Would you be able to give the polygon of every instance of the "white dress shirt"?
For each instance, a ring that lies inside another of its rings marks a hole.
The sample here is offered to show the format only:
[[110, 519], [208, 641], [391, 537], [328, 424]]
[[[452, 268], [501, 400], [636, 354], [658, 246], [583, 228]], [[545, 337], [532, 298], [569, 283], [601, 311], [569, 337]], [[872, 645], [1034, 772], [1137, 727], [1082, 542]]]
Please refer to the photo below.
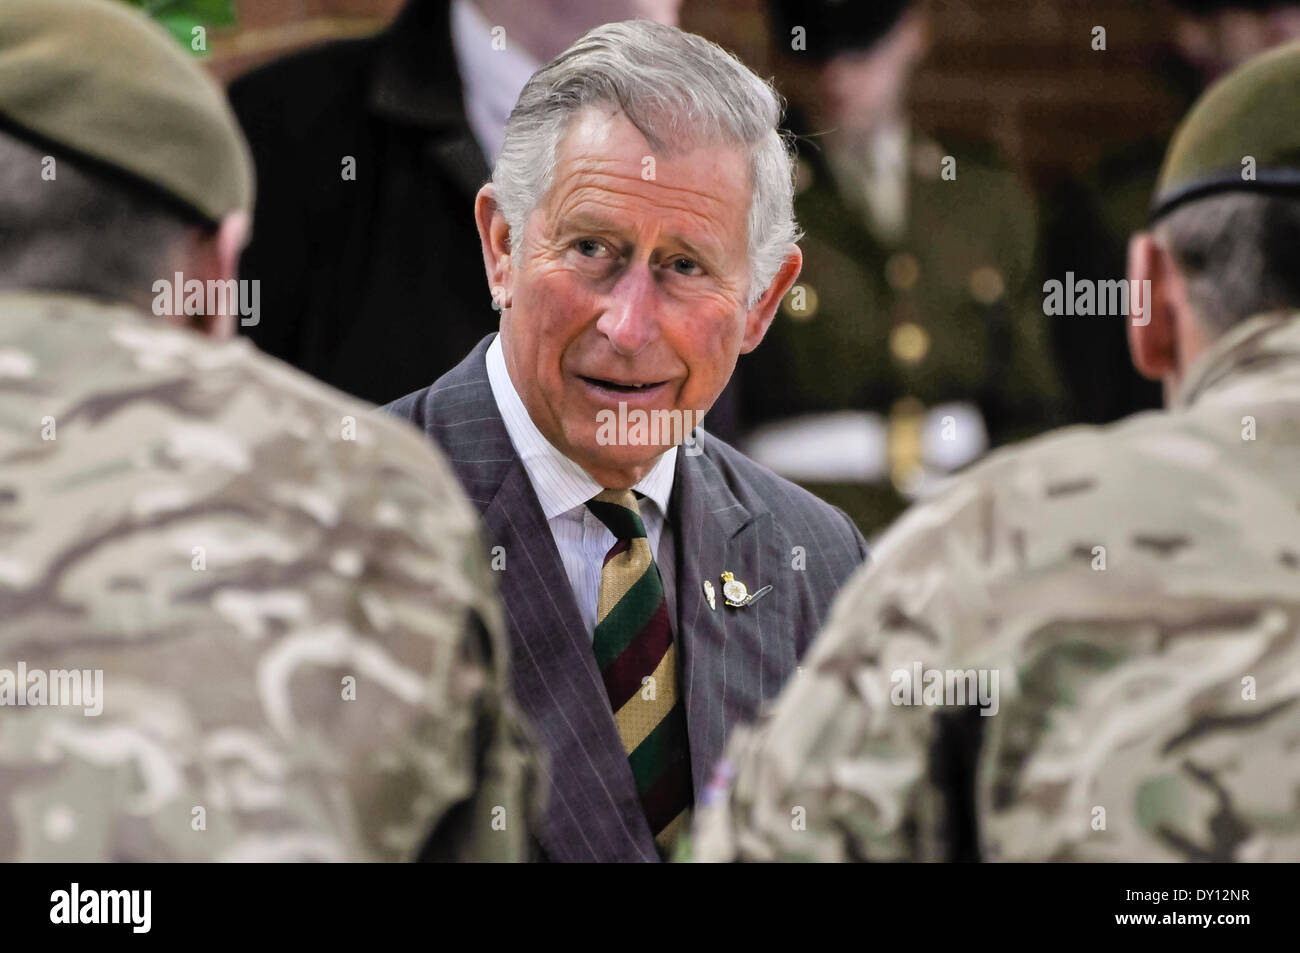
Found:
[[525, 84], [541, 65], [508, 36], [503, 36], [496, 46], [504, 42], [504, 49], [494, 49], [493, 26], [470, 0], [454, 0], [451, 13], [452, 42], [463, 91], [464, 103], [468, 122], [490, 168], [495, 164], [503, 142], [506, 122]]
[[[492, 393], [516, 453], [520, 458], [549, 525], [588, 633], [594, 636], [600, 580], [605, 555], [616, 542], [614, 535], [584, 504], [604, 489], [573, 461], [556, 449], [536, 427], [510, 378], [499, 334], [492, 342], [486, 354], [486, 365]], [[665, 532], [665, 518], [674, 481], [677, 447], [670, 448], [661, 455], [647, 475], [632, 487], [645, 497], [638, 505], [652, 553], [660, 554], [662, 540], [667, 561], [657, 557], [672, 617], [675, 602], [671, 531]]]

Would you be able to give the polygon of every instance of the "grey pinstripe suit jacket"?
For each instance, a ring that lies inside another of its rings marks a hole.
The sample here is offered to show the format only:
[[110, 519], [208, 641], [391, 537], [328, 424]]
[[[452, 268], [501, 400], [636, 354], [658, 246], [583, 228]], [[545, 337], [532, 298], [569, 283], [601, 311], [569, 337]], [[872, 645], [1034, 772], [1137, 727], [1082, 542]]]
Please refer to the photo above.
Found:
[[[504, 546], [507, 568], [497, 576], [511, 632], [513, 688], [549, 754], [551, 783], [546, 817], [536, 837], [546, 858], [559, 861], [654, 861], [658, 858], [585, 629], [555, 543], [521, 461], [515, 453], [491, 391], [484, 360], [491, 334], [458, 366], [431, 385], [383, 408], [421, 427], [447, 454], [467, 494], [483, 515], [487, 546]], [[673, 524], [677, 569], [675, 634], [678, 644], [696, 796], [704, 789], [732, 726], [751, 719], [760, 703], [776, 695], [821, 624], [838, 588], [866, 556], [866, 542], [843, 513], [705, 434], [698, 455], [679, 454], [668, 518]], [[720, 573], [729, 569], [753, 590], [770, 583], [774, 591], [747, 608], [728, 608], [722, 599]], [[717, 589], [716, 609], [710, 609], [701, 586], [707, 578]], [[797, 546], [803, 548], [807, 568], [799, 568]]]

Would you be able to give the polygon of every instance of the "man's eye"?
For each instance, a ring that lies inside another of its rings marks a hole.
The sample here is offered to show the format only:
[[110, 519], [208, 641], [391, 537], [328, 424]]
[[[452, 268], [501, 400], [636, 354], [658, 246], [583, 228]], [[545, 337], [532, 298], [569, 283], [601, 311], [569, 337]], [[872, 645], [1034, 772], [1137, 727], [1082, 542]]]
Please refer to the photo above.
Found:
[[697, 262], [692, 259], [684, 257], [678, 257], [672, 260], [671, 266], [678, 274], [687, 275], [698, 275], [703, 273], [703, 269]]
[[608, 247], [601, 241], [593, 239], [580, 239], [575, 243], [577, 248], [582, 255], [593, 258], [602, 256], [608, 253]]

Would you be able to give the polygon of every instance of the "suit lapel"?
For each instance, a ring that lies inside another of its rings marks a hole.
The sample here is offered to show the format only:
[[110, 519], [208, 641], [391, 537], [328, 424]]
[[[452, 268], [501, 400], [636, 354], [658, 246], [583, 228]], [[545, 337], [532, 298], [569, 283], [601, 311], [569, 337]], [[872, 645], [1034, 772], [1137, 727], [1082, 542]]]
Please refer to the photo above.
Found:
[[[751, 720], [761, 702], [777, 694], [786, 676], [794, 669], [796, 659], [789, 612], [791, 593], [782, 591], [780, 568], [784, 560], [769, 511], [749, 510], [734, 495], [706, 453], [692, 456], [680, 451], [673, 508], [678, 545], [678, 631], [684, 656], [683, 677], [694, 786], [698, 797], [709, 780], [734, 725]], [[720, 573], [730, 571], [753, 592], [770, 583], [775, 589], [750, 606], [736, 609], [725, 604]], [[710, 608], [702, 585], [707, 579], [715, 590], [715, 608]], [[699, 445], [707, 449], [707, 434]]]
[[487, 380], [484, 357], [490, 337], [445, 379], [435, 436], [444, 445], [460, 480], [483, 515], [488, 547], [503, 547], [506, 567], [496, 575], [508, 622], [512, 651], [512, 682], [518, 700], [549, 755], [550, 790], [545, 820], [537, 837], [549, 858], [558, 861], [658, 860], [653, 838], [636, 794], [635, 783], [581, 617], [553, 537], [521, 461], [514, 452]]

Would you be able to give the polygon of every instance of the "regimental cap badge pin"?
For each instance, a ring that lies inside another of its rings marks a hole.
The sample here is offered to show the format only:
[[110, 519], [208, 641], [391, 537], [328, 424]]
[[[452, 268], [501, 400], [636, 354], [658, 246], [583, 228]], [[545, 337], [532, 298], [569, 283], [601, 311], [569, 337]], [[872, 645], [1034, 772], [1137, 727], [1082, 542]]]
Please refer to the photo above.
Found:
[[735, 579], [734, 574], [728, 571], [721, 574], [723, 585], [723, 592], [727, 605], [733, 607], [742, 607], [747, 606], [771, 591], [773, 587], [769, 585], [763, 587], [753, 594], [749, 593], [745, 584]]
[[745, 604], [749, 596], [747, 588], [742, 582], [736, 580], [732, 572], [725, 571], [720, 575], [723, 582], [723, 592], [727, 605], [734, 607], [739, 607]]
[[706, 599], [711, 610], [716, 610], [716, 600], [715, 589], [710, 580], [703, 581], [703, 589]]

